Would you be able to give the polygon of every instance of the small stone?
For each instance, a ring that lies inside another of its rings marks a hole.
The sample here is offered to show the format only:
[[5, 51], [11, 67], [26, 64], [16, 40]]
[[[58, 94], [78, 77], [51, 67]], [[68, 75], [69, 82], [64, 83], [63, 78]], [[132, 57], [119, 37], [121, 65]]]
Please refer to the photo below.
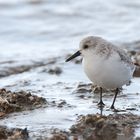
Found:
[[58, 75], [62, 73], [62, 69], [59, 67], [54, 67], [56, 68], [52, 68], [48, 70], [49, 75], [50, 74], [54, 74]]

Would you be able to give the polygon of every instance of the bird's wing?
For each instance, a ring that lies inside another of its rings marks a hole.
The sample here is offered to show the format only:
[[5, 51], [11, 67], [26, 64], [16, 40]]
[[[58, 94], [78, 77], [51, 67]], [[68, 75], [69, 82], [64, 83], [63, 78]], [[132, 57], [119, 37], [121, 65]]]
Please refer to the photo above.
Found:
[[127, 65], [128, 63], [128, 65], [132, 70], [133, 72], [135, 68], [135, 67], [131, 59], [128, 55], [125, 50], [120, 48], [116, 48], [116, 50], [119, 56], [121, 61], [125, 62]]

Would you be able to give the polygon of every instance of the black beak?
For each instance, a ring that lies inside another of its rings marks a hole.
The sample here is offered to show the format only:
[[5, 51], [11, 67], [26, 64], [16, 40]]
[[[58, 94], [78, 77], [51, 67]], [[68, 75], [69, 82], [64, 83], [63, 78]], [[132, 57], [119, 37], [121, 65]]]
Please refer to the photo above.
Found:
[[67, 59], [66, 58], [66, 62], [67, 62], [79, 56], [80, 56], [81, 52], [80, 54], [80, 51], [78, 51], [75, 53]]

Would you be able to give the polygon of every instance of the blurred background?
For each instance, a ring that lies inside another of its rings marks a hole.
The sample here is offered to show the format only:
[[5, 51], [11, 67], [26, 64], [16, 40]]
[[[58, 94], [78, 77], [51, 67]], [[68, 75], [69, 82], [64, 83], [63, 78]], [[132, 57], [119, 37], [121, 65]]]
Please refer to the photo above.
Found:
[[106, 0], [108, 1], [100, 0], [49, 0], [0, 0], [0, 60], [7, 59], [25, 60], [34, 59], [40, 59], [46, 57], [52, 57], [58, 55], [62, 55], [65, 51], [69, 50], [69, 51], [77, 48], [80, 40], [83, 36], [90, 35], [98, 35], [103, 37], [111, 41], [119, 43], [126, 43], [135, 41], [140, 39], [139, 35], [140, 33], [139, 27], [140, 25], [140, 0], [129, 0], [125, 1], [119, 0]]

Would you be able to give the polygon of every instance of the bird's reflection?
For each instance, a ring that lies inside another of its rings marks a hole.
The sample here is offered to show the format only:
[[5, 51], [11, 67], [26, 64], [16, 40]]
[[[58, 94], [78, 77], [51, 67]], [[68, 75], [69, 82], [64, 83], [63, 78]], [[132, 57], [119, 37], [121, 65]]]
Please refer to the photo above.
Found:
[[98, 106], [100, 112], [99, 113], [101, 117], [103, 116], [103, 112], [104, 106]]

